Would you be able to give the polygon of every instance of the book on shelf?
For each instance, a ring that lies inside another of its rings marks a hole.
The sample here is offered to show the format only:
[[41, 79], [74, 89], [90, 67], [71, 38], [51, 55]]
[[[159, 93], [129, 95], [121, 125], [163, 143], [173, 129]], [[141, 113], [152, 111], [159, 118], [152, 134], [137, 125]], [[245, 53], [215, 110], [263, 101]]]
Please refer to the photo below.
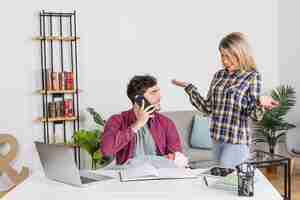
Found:
[[66, 71], [60, 72], [52, 71], [52, 69], [46, 69], [45, 74], [46, 86], [44, 87], [48, 90], [62, 91], [63, 90], [74, 90], [74, 73], [72, 72]]
[[56, 117], [56, 113], [55, 102], [48, 102], [48, 106], [47, 104], [48, 109], [47, 110], [48, 118], [55, 118]]
[[56, 101], [55, 104], [56, 113], [56, 117], [64, 117], [64, 102], [62, 101]]
[[66, 75], [65, 80], [65, 89], [68, 90], [73, 90], [74, 88], [74, 76], [73, 72], [65, 72], [65, 77]]
[[46, 72], [46, 84], [45, 88], [47, 88], [47, 90], [52, 90], [53, 86], [52, 88], [52, 71], [49, 69], [47, 69]]
[[48, 118], [68, 117], [72, 117], [74, 116], [73, 101], [72, 99], [65, 99], [65, 101], [59, 100], [61, 101], [48, 102], [48, 106], [47, 104], [48, 110]]
[[64, 116], [67, 117], [73, 117], [74, 115], [73, 100], [71, 99], [65, 99], [64, 104]]
[[58, 72], [58, 76], [59, 86], [59, 90], [64, 90], [65, 88], [64, 73], [65, 72]]
[[55, 90], [59, 90], [59, 83], [58, 72], [52, 72], [52, 81], [51, 79], [52, 83], [52, 89]]

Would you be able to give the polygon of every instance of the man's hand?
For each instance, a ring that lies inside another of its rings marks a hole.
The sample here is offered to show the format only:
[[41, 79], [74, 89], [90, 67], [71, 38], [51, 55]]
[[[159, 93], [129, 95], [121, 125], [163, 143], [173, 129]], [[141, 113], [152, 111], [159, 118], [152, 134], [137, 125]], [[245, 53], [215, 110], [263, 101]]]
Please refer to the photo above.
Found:
[[166, 158], [170, 160], [173, 160], [175, 165], [178, 167], [188, 167], [188, 159], [185, 155], [180, 152], [173, 152], [175, 153], [170, 153], [164, 156]]
[[152, 114], [155, 110], [155, 106], [153, 105], [151, 105], [146, 108], [144, 108], [145, 103], [144, 101], [144, 99], [140, 108], [135, 102], [133, 109], [137, 119], [135, 123], [133, 124], [132, 124], [131, 128], [136, 132], [146, 124], [149, 119], [153, 117], [153, 114]]
[[189, 85], [189, 83], [187, 82], [182, 81], [174, 79], [172, 79], [171, 83], [172, 81], [172, 85], [173, 84], [180, 87], [185, 87]]
[[273, 109], [273, 108], [278, 106], [279, 104], [279, 102], [274, 100], [272, 97], [268, 96], [261, 96], [260, 99], [260, 105], [266, 109], [269, 110]]
[[166, 155], [165, 154], [165, 158], [169, 159], [170, 160], [175, 160], [175, 153], [170, 153]]

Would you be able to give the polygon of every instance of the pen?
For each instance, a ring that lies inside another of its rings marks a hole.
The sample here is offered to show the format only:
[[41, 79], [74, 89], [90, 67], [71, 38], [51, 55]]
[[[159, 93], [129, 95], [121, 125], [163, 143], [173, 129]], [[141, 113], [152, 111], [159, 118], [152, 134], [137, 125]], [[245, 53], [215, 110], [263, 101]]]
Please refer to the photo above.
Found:
[[204, 177], [203, 177], [203, 178], [206, 185], [207, 186], [208, 186], [208, 182], [205, 175]]

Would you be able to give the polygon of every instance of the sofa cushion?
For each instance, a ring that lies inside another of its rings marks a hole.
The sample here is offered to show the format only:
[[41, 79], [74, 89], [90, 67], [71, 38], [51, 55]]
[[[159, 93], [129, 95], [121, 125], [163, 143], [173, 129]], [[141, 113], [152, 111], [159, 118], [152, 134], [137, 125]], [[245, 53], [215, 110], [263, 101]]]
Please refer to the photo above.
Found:
[[164, 115], [170, 118], [174, 123], [180, 135], [181, 143], [182, 141], [183, 153], [186, 154], [187, 154], [187, 152], [190, 147], [189, 140], [190, 142], [190, 136], [193, 118], [196, 113], [195, 111], [169, 111], [171, 112], [167, 112], [161, 113]]
[[195, 115], [199, 115], [199, 112], [195, 111], [171, 111], [169, 112], [163, 112], [162, 114], [166, 116], [172, 120], [174, 122], [177, 129], [180, 135], [181, 140], [183, 149], [183, 153], [188, 157], [190, 161], [209, 160], [213, 159], [212, 158], [212, 152], [211, 150], [199, 149], [191, 148], [190, 142], [191, 132], [192, 128], [193, 118]]
[[210, 150], [208, 150], [200, 149], [191, 148], [187, 150], [186, 154], [190, 162], [191, 161], [204, 161], [213, 160], [213, 152]]
[[211, 149], [212, 147], [212, 143], [209, 131], [209, 121], [207, 117], [202, 117], [198, 115], [195, 115], [193, 119], [193, 125], [191, 134], [191, 138], [190, 143], [192, 148], [207, 149]]

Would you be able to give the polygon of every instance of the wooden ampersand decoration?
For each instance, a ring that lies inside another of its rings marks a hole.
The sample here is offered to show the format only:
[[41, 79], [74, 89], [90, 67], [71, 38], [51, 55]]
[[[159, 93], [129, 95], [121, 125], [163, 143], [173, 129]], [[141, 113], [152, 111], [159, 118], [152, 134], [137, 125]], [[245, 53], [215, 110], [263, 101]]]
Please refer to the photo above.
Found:
[[18, 145], [16, 139], [16, 138], [11, 135], [7, 134], [0, 134], [0, 144], [9, 144], [10, 148], [9, 147], [10, 151], [5, 155], [1, 155], [0, 153], [0, 170], [3, 174], [4, 172], [14, 184], [11, 189], [20, 183], [28, 177], [29, 173], [29, 169], [26, 167], [22, 167], [22, 169], [20, 173], [17, 172], [10, 164], [10, 162], [14, 160], [16, 157], [17, 153], [17, 149]]

